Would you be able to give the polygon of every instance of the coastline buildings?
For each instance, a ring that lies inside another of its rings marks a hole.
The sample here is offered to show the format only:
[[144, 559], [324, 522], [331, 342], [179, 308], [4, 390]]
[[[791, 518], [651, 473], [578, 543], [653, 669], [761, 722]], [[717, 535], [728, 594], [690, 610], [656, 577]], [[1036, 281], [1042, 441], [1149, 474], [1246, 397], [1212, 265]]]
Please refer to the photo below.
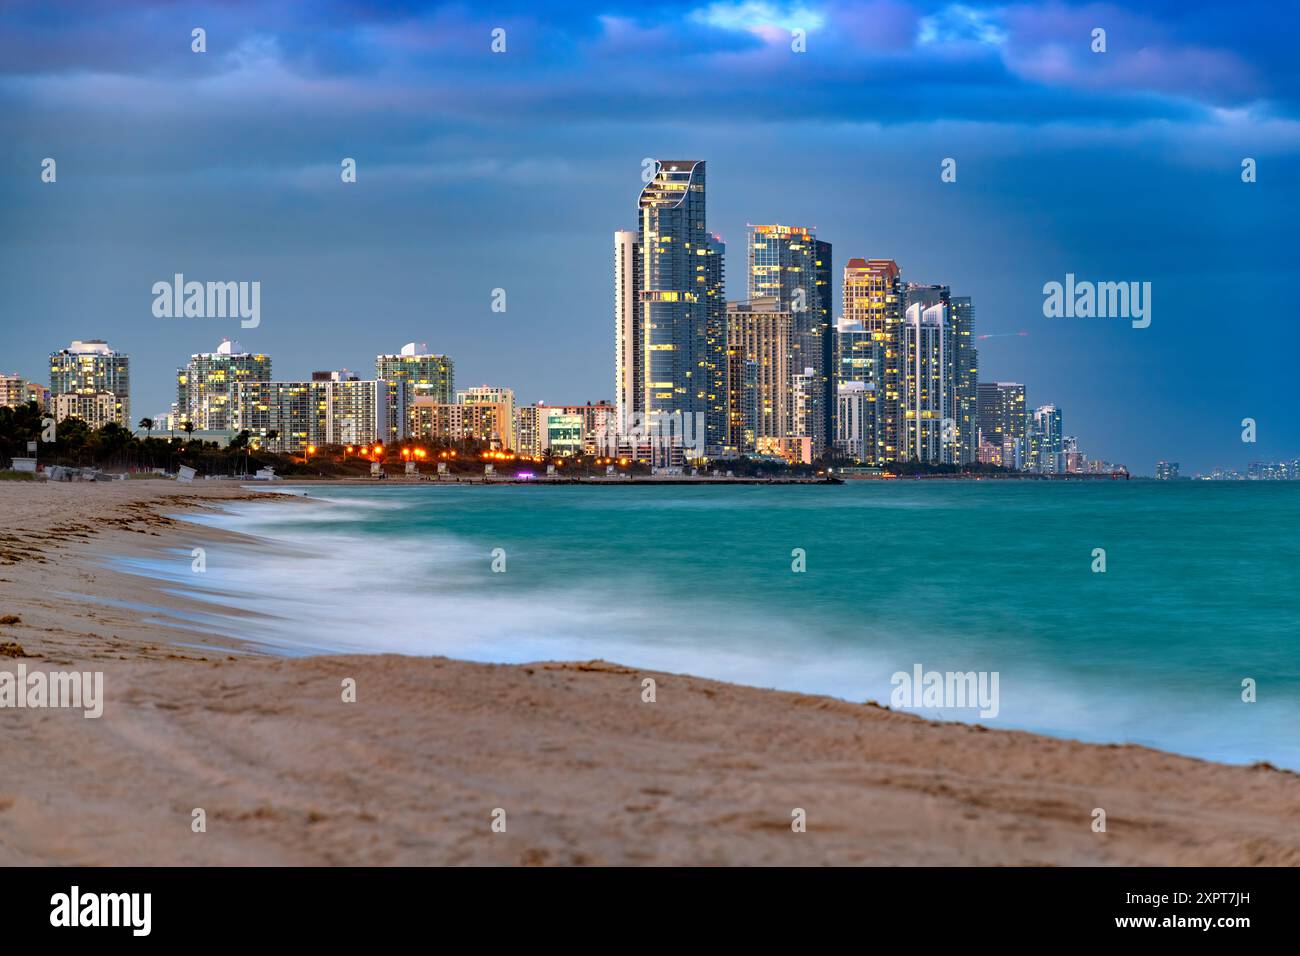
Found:
[[1179, 464], [1175, 462], [1159, 461], [1156, 466], [1155, 473], [1156, 480], [1177, 480], [1179, 477]]
[[977, 384], [977, 432], [980, 450], [980, 461], [1017, 469], [1021, 467], [1025, 452], [1025, 431], [1027, 418], [1025, 402], [1025, 388], [1023, 384], [1010, 382], [987, 382]]
[[729, 302], [727, 311], [730, 421], [728, 444], [741, 454], [780, 454], [789, 446], [790, 430], [791, 341], [795, 333], [795, 321], [792, 312], [782, 309], [776, 296], [746, 302]]
[[579, 405], [550, 405], [540, 402], [519, 407], [516, 413], [514, 450], [526, 456], [540, 456], [548, 453], [559, 456], [616, 454], [623, 434], [616, 404], [603, 400]]
[[345, 372], [316, 372], [310, 381], [244, 381], [233, 383], [231, 393], [231, 430], [248, 430], [254, 443], [271, 451], [300, 455], [309, 446], [362, 445], [403, 439], [407, 436], [405, 383], [380, 380], [361, 380]]
[[[878, 420], [878, 441], [873, 463], [885, 464], [905, 458], [902, 433], [902, 379], [901, 328], [903, 316], [903, 293], [899, 267], [894, 260], [852, 258], [845, 264], [842, 290], [844, 323], [867, 333], [880, 348], [876, 397]], [[837, 369], [842, 370], [842, 363], [837, 363]]]
[[111, 422], [121, 425], [117, 397], [111, 392], [97, 392], [93, 393], [65, 393], [53, 396], [52, 405], [55, 419], [60, 422], [70, 418], [77, 418], [93, 429], [98, 429]]
[[754, 302], [769, 298], [775, 299], [779, 310], [790, 312], [793, 318], [790, 346], [790, 367], [800, 374], [811, 369], [812, 382], [792, 383], [791, 397], [798, 396], [805, 406], [790, 412], [791, 439], [810, 438], [814, 456], [820, 456], [825, 450], [830, 427], [828, 416], [828, 383], [833, 360], [827, 361], [830, 330], [830, 243], [818, 242], [813, 231], [801, 226], [751, 224], [748, 228], [748, 300]]
[[871, 462], [875, 453], [878, 436], [874, 383], [859, 381], [847, 381], [838, 386], [835, 425], [834, 447], [842, 454], [861, 462]]
[[[614, 232], [615, 403], [517, 406], [512, 390], [488, 386], [455, 391], [453, 360], [414, 342], [376, 358], [376, 376], [364, 382], [346, 372], [317, 373], [310, 382], [271, 382], [271, 361], [225, 339], [215, 352], [195, 354], [177, 373], [177, 404], [162, 426], [192, 424], [199, 433], [233, 434], [243, 426], [277, 448], [399, 440], [409, 435], [452, 441], [475, 439], [529, 453], [607, 454], [676, 467], [699, 458], [763, 455], [810, 463], [829, 455], [884, 469], [895, 462], [989, 464], [1055, 473], [1096, 470], [1046, 406], [1027, 415], [1023, 384], [978, 382], [974, 302], [940, 284], [905, 283], [896, 260], [852, 258], [843, 266], [842, 315], [832, 324], [833, 247], [808, 226], [777, 223], [748, 225], [745, 301], [725, 302], [725, 243], [707, 230], [705, 162], [660, 160], [639, 194], [637, 228]], [[50, 407], [61, 416], [130, 424], [126, 360], [97, 339], [52, 354]], [[25, 385], [18, 376], [0, 376], [0, 401], [13, 404]]]
[[471, 441], [486, 442], [491, 449], [506, 449], [513, 446], [512, 436], [513, 424], [506, 402], [489, 401], [441, 403], [420, 396], [411, 403], [410, 409], [413, 426], [411, 437], [449, 444]]
[[835, 337], [835, 362], [832, 374], [836, 389], [835, 449], [861, 464], [880, 465], [883, 439], [880, 432], [881, 412], [880, 397], [885, 344], [864, 327], [861, 321], [841, 318], [837, 325]]
[[1047, 404], [1039, 407], [1032, 412], [1027, 422], [1027, 438], [1024, 468], [1029, 471], [1044, 474], [1057, 474], [1065, 472], [1064, 453], [1064, 441], [1061, 410], [1055, 404]]
[[111, 420], [124, 428], [131, 428], [129, 389], [130, 380], [128, 355], [112, 350], [103, 339], [75, 340], [66, 348], [50, 354], [50, 401], [57, 421], [74, 415], [93, 427], [99, 427]]
[[[633, 241], [625, 230], [615, 234], [617, 401], [623, 432], [667, 432], [673, 419], [691, 418], [691, 431], [704, 430], [707, 453], [719, 453], [725, 420], [715, 389], [725, 365], [718, 307], [710, 293], [721, 290], [723, 248], [706, 230], [706, 163], [698, 160], [658, 160], [652, 178], [642, 188], [638, 202], [638, 230]], [[683, 444], [673, 443], [661, 464], [680, 464], [687, 453]], [[715, 334], [710, 336], [711, 313]]]
[[718, 455], [725, 452], [728, 419], [727, 404], [727, 331], [725, 285], [725, 245], [719, 236], [711, 235], [706, 241], [704, 256], [704, 284], [706, 299], [706, 332], [703, 364], [706, 384], [705, 401], [705, 448]]
[[614, 233], [615, 349], [615, 400], [621, 432], [625, 432], [636, 415], [638, 419], [645, 412], [644, 341], [641, 294], [642, 266], [638, 232], [620, 229]]
[[971, 296], [950, 297], [949, 306], [953, 332], [956, 369], [954, 378], [955, 406], [959, 445], [958, 461], [963, 464], [975, 463], [978, 459], [978, 350], [974, 343], [975, 311]]
[[[420, 398], [436, 404], [452, 404], [454, 399], [454, 363], [449, 356], [429, 352], [427, 344], [411, 342], [406, 344], [395, 354], [381, 354], [376, 356], [376, 380], [394, 383], [394, 400], [399, 402], [399, 415], [403, 421], [401, 436], [394, 431], [390, 437], [394, 440], [418, 432], [412, 408], [415, 399]], [[405, 387], [399, 390], [395, 388], [398, 382]]]
[[271, 361], [268, 356], [244, 352], [238, 343], [224, 337], [215, 352], [193, 354], [185, 367], [177, 370], [177, 414], [180, 422], [190, 421], [198, 431], [227, 431], [231, 424], [231, 394], [234, 383], [266, 381], [271, 380]]
[[904, 399], [902, 414], [905, 458], [926, 463], [953, 464], [959, 454], [960, 444], [955, 423], [955, 392], [953, 380], [955, 370], [953, 334], [948, 315], [948, 305], [946, 298], [926, 307], [924, 300], [914, 302], [907, 307], [903, 329], [901, 392]]
[[49, 388], [33, 381], [26, 384], [26, 400], [36, 403], [40, 411], [44, 412], [48, 412], [51, 405], [50, 392]]
[[504, 406], [504, 417], [501, 423], [501, 440], [508, 447], [513, 448], [515, 413], [515, 399], [514, 392], [511, 388], [484, 385], [456, 391], [456, 403], [464, 405], [488, 403], [493, 404], [500, 404]]
[[16, 374], [9, 375], [0, 373], [0, 407], [15, 407], [26, 403], [28, 399], [28, 394], [25, 381], [22, 377]]

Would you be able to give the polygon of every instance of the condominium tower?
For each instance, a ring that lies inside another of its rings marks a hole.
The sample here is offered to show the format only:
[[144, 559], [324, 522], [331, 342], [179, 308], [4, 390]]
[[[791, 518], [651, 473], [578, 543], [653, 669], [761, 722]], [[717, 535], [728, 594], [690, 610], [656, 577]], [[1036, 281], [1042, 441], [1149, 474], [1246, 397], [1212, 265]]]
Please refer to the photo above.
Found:
[[906, 458], [902, 429], [902, 342], [903, 294], [899, 267], [894, 260], [851, 258], [846, 264], [843, 277], [843, 318], [850, 326], [859, 327], [880, 345], [880, 368], [876, 395], [879, 423], [875, 462], [884, 463]]
[[[638, 229], [634, 239], [627, 231], [615, 234], [617, 409], [625, 427], [665, 428], [665, 416], [690, 416], [714, 445], [720, 444], [726, 416], [717, 392], [725, 362], [720, 305], [712, 303], [711, 291], [721, 303], [722, 247], [706, 230], [705, 162], [694, 160], [657, 160], [653, 177], [642, 187], [638, 204]], [[638, 413], [645, 419], [631, 422]]]
[[830, 244], [817, 241], [813, 230], [800, 226], [750, 224], [748, 236], [748, 294], [750, 302], [773, 297], [779, 310], [790, 312], [794, 318], [791, 342], [791, 368], [803, 375], [805, 369], [812, 369], [811, 389], [800, 387], [799, 393], [807, 392], [807, 406], [798, 416], [791, 412], [791, 424], [812, 440], [814, 454], [819, 455], [825, 450], [828, 432], [828, 379], [831, 364], [825, 360], [829, 334]]
[[[50, 384], [51, 402], [58, 418], [91, 414], [96, 421], [87, 424], [103, 424], [110, 420], [125, 428], [131, 427], [129, 389], [129, 356], [111, 349], [103, 339], [75, 340], [69, 347], [52, 353], [50, 357]], [[59, 396], [74, 396], [59, 403]], [[111, 414], [104, 414], [110, 408]]]
[[230, 403], [232, 386], [238, 382], [271, 381], [271, 360], [267, 355], [244, 352], [237, 342], [224, 338], [215, 352], [193, 354], [186, 366], [177, 370], [177, 415], [181, 422], [190, 421], [198, 431], [226, 430], [231, 427]]
[[904, 319], [902, 392], [904, 396], [903, 423], [905, 458], [922, 462], [950, 464], [956, 460], [959, 448], [955, 419], [955, 390], [953, 386], [953, 336], [946, 302], [941, 301], [927, 307], [920, 301], [908, 306]]

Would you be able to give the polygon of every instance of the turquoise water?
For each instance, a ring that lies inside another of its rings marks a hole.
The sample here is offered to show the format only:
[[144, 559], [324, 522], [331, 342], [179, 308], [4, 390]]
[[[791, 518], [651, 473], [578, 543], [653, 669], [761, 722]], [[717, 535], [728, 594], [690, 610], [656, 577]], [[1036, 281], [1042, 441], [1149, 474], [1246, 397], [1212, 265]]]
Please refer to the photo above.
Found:
[[[324, 502], [241, 503], [205, 522], [273, 539], [278, 549], [244, 550], [194, 539], [208, 549], [206, 574], [191, 574], [189, 553], [140, 569], [214, 601], [208, 624], [291, 653], [386, 651], [504, 662], [595, 658], [758, 685], [889, 703], [895, 671], [998, 671], [1000, 704], [996, 718], [942, 705], [921, 713], [1097, 741], [1135, 742], [1214, 759], [1300, 767], [1300, 485], [1283, 483], [1021, 482], [903, 482], [804, 487], [315, 487], [307, 492]], [[224, 618], [222, 604], [263, 612], [253, 621]], [[1243, 678], [1257, 681], [1257, 703], [1241, 701]], [[1092, 572], [1094, 548], [1106, 549], [1106, 573]], [[806, 572], [791, 571], [795, 548], [806, 552]], [[506, 572], [493, 573], [493, 549], [504, 549]]]

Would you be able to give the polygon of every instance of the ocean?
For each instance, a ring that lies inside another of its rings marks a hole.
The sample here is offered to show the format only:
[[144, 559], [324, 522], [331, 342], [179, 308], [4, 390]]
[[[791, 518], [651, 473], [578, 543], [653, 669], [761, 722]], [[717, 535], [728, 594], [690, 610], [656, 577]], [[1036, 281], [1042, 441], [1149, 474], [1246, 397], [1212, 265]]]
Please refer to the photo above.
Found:
[[[194, 616], [195, 645], [210, 631], [231, 634], [281, 653], [392, 652], [494, 662], [589, 659], [888, 705], [898, 672], [997, 672], [1000, 701], [996, 717], [981, 717], [973, 707], [931, 706], [919, 714], [1098, 742], [1136, 743], [1215, 760], [1300, 767], [1300, 484], [1277, 482], [866, 481], [834, 486], [309, 486], [316, 506], [290, 501], [228, 504], [221, 513], [182, 518], [267, 539], [270, 547], [242, 548], [194, 534], [194, 547], [205, 547], [206, 571], [194, 573], [189, 547], [160, 560], [130, 560], [129, 569], [210, 603], [211, 612]], [[1254, 681], [1255, 702], [1242, 701], [1246, 679]], [[1105, 572], [1096, 572], [1095, 548], [1105, 551]]]

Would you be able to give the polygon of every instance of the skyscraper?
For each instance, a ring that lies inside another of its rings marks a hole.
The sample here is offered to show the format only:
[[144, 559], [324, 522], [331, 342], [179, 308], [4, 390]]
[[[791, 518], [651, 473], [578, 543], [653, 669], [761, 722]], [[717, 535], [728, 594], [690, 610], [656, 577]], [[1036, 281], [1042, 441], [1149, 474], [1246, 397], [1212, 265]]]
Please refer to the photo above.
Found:
[[658, 160], [653, 178], [643, 187], [639, 199], [638, 242], [641, 262], [641, 318], [643, 329], [644, 410], [647, 428], [665, 430], [671, 427], [666, 420], [677, 415], [690, 417], [692, 430], [707, 429], [708, 405], [708, 338], [709, 238], [706, 228], [705, 162], [693, 160]]
[[884, 463], [906, 458], [902, 432], [902, 308], [903, 296], [899, 266], [894, 260], [851, 258], [845, 266], [843, 280], [843, 317], [848, 323], [860, 326], [881, 348], [880, 380], [876, 391], [879, 422], [877, 462]]
[[835, 361], [836, 338], [833, 317], [834, 308], [832, 247], [829, 242], [818, 240], [814, 242], [817, 297], [819, 312], [816, 323], [822, 351], [821, 361], [823, 414], [822, 430], [828, 445], [834, 433], [834, 417], [836, 410]]
[[634, 415], [640, 415], [645, 411], [644, 346], [644, 332], [642, 318], [642, 258], [637, 233], [629, 230], [619, 230], [614, 233], [615, 341], [616, 374], [615, 399], [620, 429], [624, 432], [628, 430]]
[[955, 391], [953, 387], [953, 339], [946, 300], [926, 307], [920, 300], [907, 307], [904, 323], [904, 369], [901, 391], [904, 397], [903, 421], [906, 459], [923, 462], [950, 464], [957, 458], [959, 444], [955, 422]]
[[793, 313], [780, 309], [776, 297], [764, 297], [753, 302], [728, 302], [728, 340], [732, 426], [729, 444], [741, 453], [779, 454], [787, 448], [786, 442], [790, 435], [791, 340], [794, 324]]
[[454, 396], [454, 363], [448, 355], [429, 353], [427, 344], [411, 342], [404, 345], [397, 354], [381, 354], [376, 357], [376, 379], [392, 383], [404, 383], [405, 388], [393, 394], [401, 404], [400, 409], [404, 422], [400, 435], [394, 434], [393, 438], [415, 433], [415, 423], [412, 412], [414, 399], [423, 398], [436, 403], [452, 404]]
[[1064, 448], [1061, 411], [1055, 404], [1046, 404], [1034, 410], [1027, 423], [1027, 437], [1026, 468], [1030, 471], [1046, 474], [1056, 474], [1064, 471], [1063, 453]]
[[230, 406], [231, 390], [234, 383], [244, 381], [269, 381], [271, 377], [271, 359], [264, 355], [244, 352], [237, 342], [224, 338], [215, 352], [193, 354], [187, 366], [177, 370], [177, 414], [181, 422], [188, 421], [201, 431], [230, 429]]
[[834, 439], [835, 448], [841, 454], [857, 462], [874, 463], [877, 446], [877, 422], [874, 386], [860, 381], [846, 381], [837, 386], [836, 433]]
[[727, 307], [725, 295], [725, 245], [718, 236], [710, 236], [706, 243], [705, 258], [705, 282], [707, 314], [706, 345], [704, 364], [706, 379], [706, 447], [715, 455], [726, 446], [727, 426]]
[[[129, 357], [110, 348], [104, 340], [76, 340], [68, 347], [50, 355], [50, 385], [51, 401], [56, 409], [61, 409], [69, 415], [78, 413], [73, 409], [97, 409], [94, 417], [115, 422], [125, 428], [131, 428], [129, 389]], [[58, 396], [80, 396], [80, 401], [65, 400], [61, 405], [57, 401]], [[108, 404], [113, 408], [111, 417], [103, 416], [102, 411]]]
[[[833, 375], [837, 398], [835, 432], [837, 450], [860, 462], [876, 465], [884, 462], [884, 442], [879, 429], [882, 417], [880, 399], [885, 346], [874, 334], [866, 330], [861, 321], [842, 318], [836, 327]], [[850, 421], [839, 420], [845, 414], [852, 416]]]
[[[1023, 459], [1026, 422], [1025, 387], [1022, 383], [1004, 382], [987, 382], [977, 384], [977, 427], [980, 441], [999, 449], [1010, 443], [1013, 449], [1019, 446], [1019, 456]], [[1016, 455], [1003, 455], [1001, 463], [1006, 467], [1015, 467]]]
[[949, 312], [953, 331], [956, 371], [954, 385], [956, 396], [956, 415], [959, 440], [959, 461], [965, 465], [978, 461], [978, 351], [975, 345], [975, 309], [969, 296], [950, 297]]
[[[750, 301], [775, 298], [778, 309], [789, 312], [795, 317], [791, 345], [791, 369], [800, 374], [812, 368], [814, 388], [807, 395], [807, 408], [797, 415], [791, 409], [791, 426], [799, 430], [799, 437], [811, 437], [815, 456], [824, 452], [826, 441], [826, 399], [825, 324], [830, 306], [821, 299], [823, 292], [829, 294], [829, 285], [819, 284], [829, 266], [829, 244], [818, 243], [811, 229], [800, 226], [750, 224], [748, 238], [748, 292]], [[818, 246], [826, 251], [826, 266], [819, 266]]]

